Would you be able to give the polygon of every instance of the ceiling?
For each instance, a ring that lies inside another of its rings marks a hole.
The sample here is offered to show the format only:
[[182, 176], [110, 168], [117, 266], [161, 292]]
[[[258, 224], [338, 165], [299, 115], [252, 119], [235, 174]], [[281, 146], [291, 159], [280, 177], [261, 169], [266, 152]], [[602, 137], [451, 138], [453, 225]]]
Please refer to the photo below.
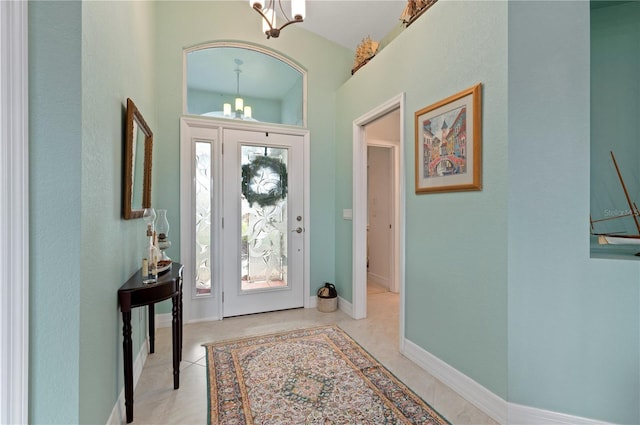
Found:
[[[303, 22], [295, 25], [306, 30], [317, 34], [349, 49], [355, 51], [357, 46], [365, 37], [370, 36], [373, 40], [378, 41], [388, 34], [400, 21], [399, 17], [407, 4], [407, 0], [306, 0], [306, 16]], [[290, 16], [291, 6], [289, 0], [281, 0], [285, 12]], [[279, 26], [284, 21], [279, 15], [277, 21]], [[250, 12], [250, 6], [246, 0], [235, 0], [247, 3], [247, 7]], [[282, 32], [281, 37], [286, 37], [286, 29]], [[267, 5], [269, 0], [264, 0]]]
[[[297, 24], [300, 28], [310, 31], [354, 51], [363, 38], [370, 36], [374, 41], [379, 41], [400, 23], [400, 16], [407, 4], [406, 0], [321, 0], [306, 0], [306, 16], [304, 22]], [[288, 14], [290, 10], [290, 2], [282, 1], [284, 7]], [[287, 36], [284, 29], [281, 37]]]

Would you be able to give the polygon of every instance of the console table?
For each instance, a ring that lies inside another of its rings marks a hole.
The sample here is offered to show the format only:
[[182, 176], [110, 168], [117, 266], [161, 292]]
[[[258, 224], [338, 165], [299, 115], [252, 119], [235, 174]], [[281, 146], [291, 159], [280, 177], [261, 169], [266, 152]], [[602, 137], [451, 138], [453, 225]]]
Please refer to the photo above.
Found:
[[118, 289], [118, 296], [123, 322], [123, 339], [126, 420], [128, 424], [133, 421], [133, 360], [131, 330], [131, 309], [137, 307], [148, 306], [150, 353], [154, 353], [155, 335], [154, 304], [172, 298], [172, 333], [174, 389], [179, 389], [179, 370], [182, 352], [182, 281], [183, 265], [173, 262], [171, 269], [160, 275], [156, 283], [144, 284], [142, 280], [141, 271], [137, 272], [125, 283]]

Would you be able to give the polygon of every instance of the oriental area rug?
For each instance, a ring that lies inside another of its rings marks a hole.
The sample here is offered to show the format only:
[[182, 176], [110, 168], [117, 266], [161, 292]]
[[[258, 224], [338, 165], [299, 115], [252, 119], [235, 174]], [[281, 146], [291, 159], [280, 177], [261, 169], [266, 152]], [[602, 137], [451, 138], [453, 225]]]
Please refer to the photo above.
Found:
[[210, 424], [278, 424], [449, 424], [445, 419], [380, 364], [342, 330], [334, 326], [326, 326], [203, 345], [206, 349], [208, 392], [208, 420]]

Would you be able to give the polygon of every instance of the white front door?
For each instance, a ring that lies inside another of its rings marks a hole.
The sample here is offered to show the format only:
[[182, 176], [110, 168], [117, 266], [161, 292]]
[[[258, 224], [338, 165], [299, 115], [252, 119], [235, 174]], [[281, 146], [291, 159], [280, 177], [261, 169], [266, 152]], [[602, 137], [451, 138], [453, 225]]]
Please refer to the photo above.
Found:
[[222, 216], [223, 220], [222, 239], [222, 269], [223, 317], [302, 307], [304, 303], [304, 264], [305, 212], [303, 208], [303, 172], [303, 136], [233, 129], [223, 129], [222, 173], [223, 177]]

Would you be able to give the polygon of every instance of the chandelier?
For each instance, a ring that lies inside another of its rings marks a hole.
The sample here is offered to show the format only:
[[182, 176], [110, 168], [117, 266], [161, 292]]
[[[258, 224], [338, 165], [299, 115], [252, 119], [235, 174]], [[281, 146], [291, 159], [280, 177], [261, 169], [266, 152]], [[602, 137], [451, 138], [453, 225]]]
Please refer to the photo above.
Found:
[[[242, 97], [240, 97], [239, 90], [240, 73], [242, 72], [240, 67], [243, 63], [243, 61], [239, 59], [235, 59], [236, 67], [237, 68], [233, 70], [236, 74], [237, 86], [235, 102], [235, 108], [234, 114], [236, 118], [245, 119], [252, 119], [252, 110], [251, 106], [244, 105], [244, 101]], [[223, 106], [223, 115], [226, 117], [232, 117], [231, 107], [231, 103], [225, 103]]]
[[[268, 38], [266, 39], [279, 37], [280, 31], [288, 25], [295, 23], [303, 22], [305, 15], [305, 0], [291, 0], [291, 11], [292, 19], [289, 18], [285, 12], [282, 6], [281, 0], [254, 0], [248, 0], [253, 9], [261, 15], [263, 19], [262, 28]], [[276, 3], [287, 22], [278, 28], [276, 22]], [[268, 5], [265, 7], [265, 3]]]

